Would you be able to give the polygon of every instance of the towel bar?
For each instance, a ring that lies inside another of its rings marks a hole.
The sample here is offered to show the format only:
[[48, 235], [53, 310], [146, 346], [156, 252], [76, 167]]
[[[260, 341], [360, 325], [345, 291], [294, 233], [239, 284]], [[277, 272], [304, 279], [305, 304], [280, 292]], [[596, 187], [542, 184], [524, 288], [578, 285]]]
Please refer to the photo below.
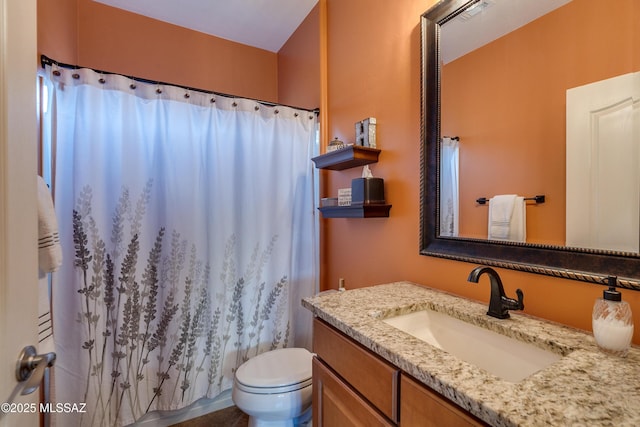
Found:
[[[530, 200], [534, 200], [536, 204], [543, 203], [545, 202], [545, 195], [535, 195], [537, 196], [526, 198], [524, 198], [525, 201]], [[489, 199], [485, 197], [482, 197], [475, 200], [478, 204], [482, 205], [486, 204], [489, 200]]]

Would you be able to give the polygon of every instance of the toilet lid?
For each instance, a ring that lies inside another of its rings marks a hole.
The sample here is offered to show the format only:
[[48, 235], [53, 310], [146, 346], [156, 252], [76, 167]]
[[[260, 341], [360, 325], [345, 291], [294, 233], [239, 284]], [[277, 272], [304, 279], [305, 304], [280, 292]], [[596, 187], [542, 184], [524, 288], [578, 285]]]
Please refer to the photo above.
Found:
[[282, 387], [303, 382], [309, 380], [312, 375], [312, 360], [313, 354], [303, 348], [286, 348], [265, 352], [249, 360], [240, 366], [236, 372], [236, 381], [244, 385], [251, 387], [263, 387], [267, 388]]

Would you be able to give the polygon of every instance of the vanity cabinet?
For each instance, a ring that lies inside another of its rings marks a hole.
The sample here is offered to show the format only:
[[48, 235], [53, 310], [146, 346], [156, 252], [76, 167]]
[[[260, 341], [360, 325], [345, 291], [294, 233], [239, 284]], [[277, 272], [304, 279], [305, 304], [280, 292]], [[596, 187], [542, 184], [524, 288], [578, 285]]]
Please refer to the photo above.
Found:
[[313, 349], [316, 354], [313, 361], [313, 420], [315, 427], [352, 426], [390, 426], [413, 427], [444, 426], [450, 427], [475, 426], [486, 426], [481, 421], [409, 376], [396, 367], [326, 323], [316, 318], [314, 322]]
[[383, 416], [356, 391], [345, 382], [325, 364], [317, 358], [313, 358], [313, 422], [315, 426], [332, 426], [351, 427], [360, 426], [391, 427], [395, 425]]
[[[373, 412], [377, 411], [392, 422], [397, 424], [398, 418], [398, 412], [397, 399], [400, 370], [358, 344], [324, 322], [314, 319], [314, 351], [326, 370], [333, 373], [337, 380], [336, 384], [330, 383], [332, 389], [340, 384], [351, 394], [361, 396], [360, 400], [364, 400]], [[324, 410], [322, 396], [327, 392], [322, 389], [327, 386], [321, 381], [316, 382], [314, 377], [314, 387], [318, 386], [313, 395], [320, 398], [315, 408], [320, 409], [317, 420], [321, 421]], [[333, 426], [333, 424], [321, 423], [317, 425]]]
[[438, 394], [427, 387], [419, 383], [409, 376], [404, 373], [401, 377], [401, 385], [402, 395], [400, 403], [401, 422], [400, 426], [440, 427], [444, 426], [451, 427], [468, 427], [483, 426], [487, 425], [474, 417], [456, 405], [443, 398]]

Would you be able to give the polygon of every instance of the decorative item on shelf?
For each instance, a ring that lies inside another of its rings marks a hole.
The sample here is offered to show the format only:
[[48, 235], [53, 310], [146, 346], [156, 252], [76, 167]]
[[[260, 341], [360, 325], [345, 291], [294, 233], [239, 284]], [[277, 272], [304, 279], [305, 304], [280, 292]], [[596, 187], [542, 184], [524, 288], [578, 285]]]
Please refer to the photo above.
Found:
[[338, 189], [338, 206], [350, 206], [352, 201], [352, 189], [350, 188], [340, 188], [342, 189]]
[[321, 198], [320, 203], [320, 207], [334, 206], [338, 206], [338, 198], [336, 197], [330, 197], [326, 198]]
[[362, 178], [357, 178], [352, 180], [351, 192], [352, 198], [351, 205], [356, 206], [376, 204], [385, 204], [384, 185], [384, 180], [381, 178], [374, 178], [368, 165], [363, 166]]
[[374, 117], [370, 117], [355, 123], [356, 141], [355, 145], [362, 146], [373, 148], [376, 148], [376, 120]]
[[345, 148], [345, 146], [344, 142], [338, 139], [338, 137], [336, 137], [328, 144], [327, 148], [327, 152], [332, 152], [340, 149]]

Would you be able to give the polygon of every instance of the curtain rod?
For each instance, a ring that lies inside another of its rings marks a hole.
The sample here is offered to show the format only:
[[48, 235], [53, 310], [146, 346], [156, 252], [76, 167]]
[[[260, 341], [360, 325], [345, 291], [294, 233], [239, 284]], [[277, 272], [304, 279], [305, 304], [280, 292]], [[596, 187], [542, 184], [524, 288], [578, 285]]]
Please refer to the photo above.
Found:
[[251, 100], [266, 106], [278, 106], [287, 107], [304, 111], [312, 112], [319, 116], [320, 111], [319, 108], [311, 109], [288, 105], [284, 104], [280, 104], [253, 98], [243, 97], [207, 90], [176, 84], [153, 80], [132, 76], [127, 76], [117, 73], [100, 70], [93, 68], [63, 63], [53, 60], [45, 55], [41, 55], [41, 64], [44, 69], [48, 65], [55, 65], [62, 68], [71, 69], [77, 69], [84, 68], [92, 70], [97, 73], [109, 75], [120, 75], [142, 83], [156, 84], [176, 87], [191, 91], [199, 92], [207, 94], [222, 96], [230, 98], [241, 98]]

